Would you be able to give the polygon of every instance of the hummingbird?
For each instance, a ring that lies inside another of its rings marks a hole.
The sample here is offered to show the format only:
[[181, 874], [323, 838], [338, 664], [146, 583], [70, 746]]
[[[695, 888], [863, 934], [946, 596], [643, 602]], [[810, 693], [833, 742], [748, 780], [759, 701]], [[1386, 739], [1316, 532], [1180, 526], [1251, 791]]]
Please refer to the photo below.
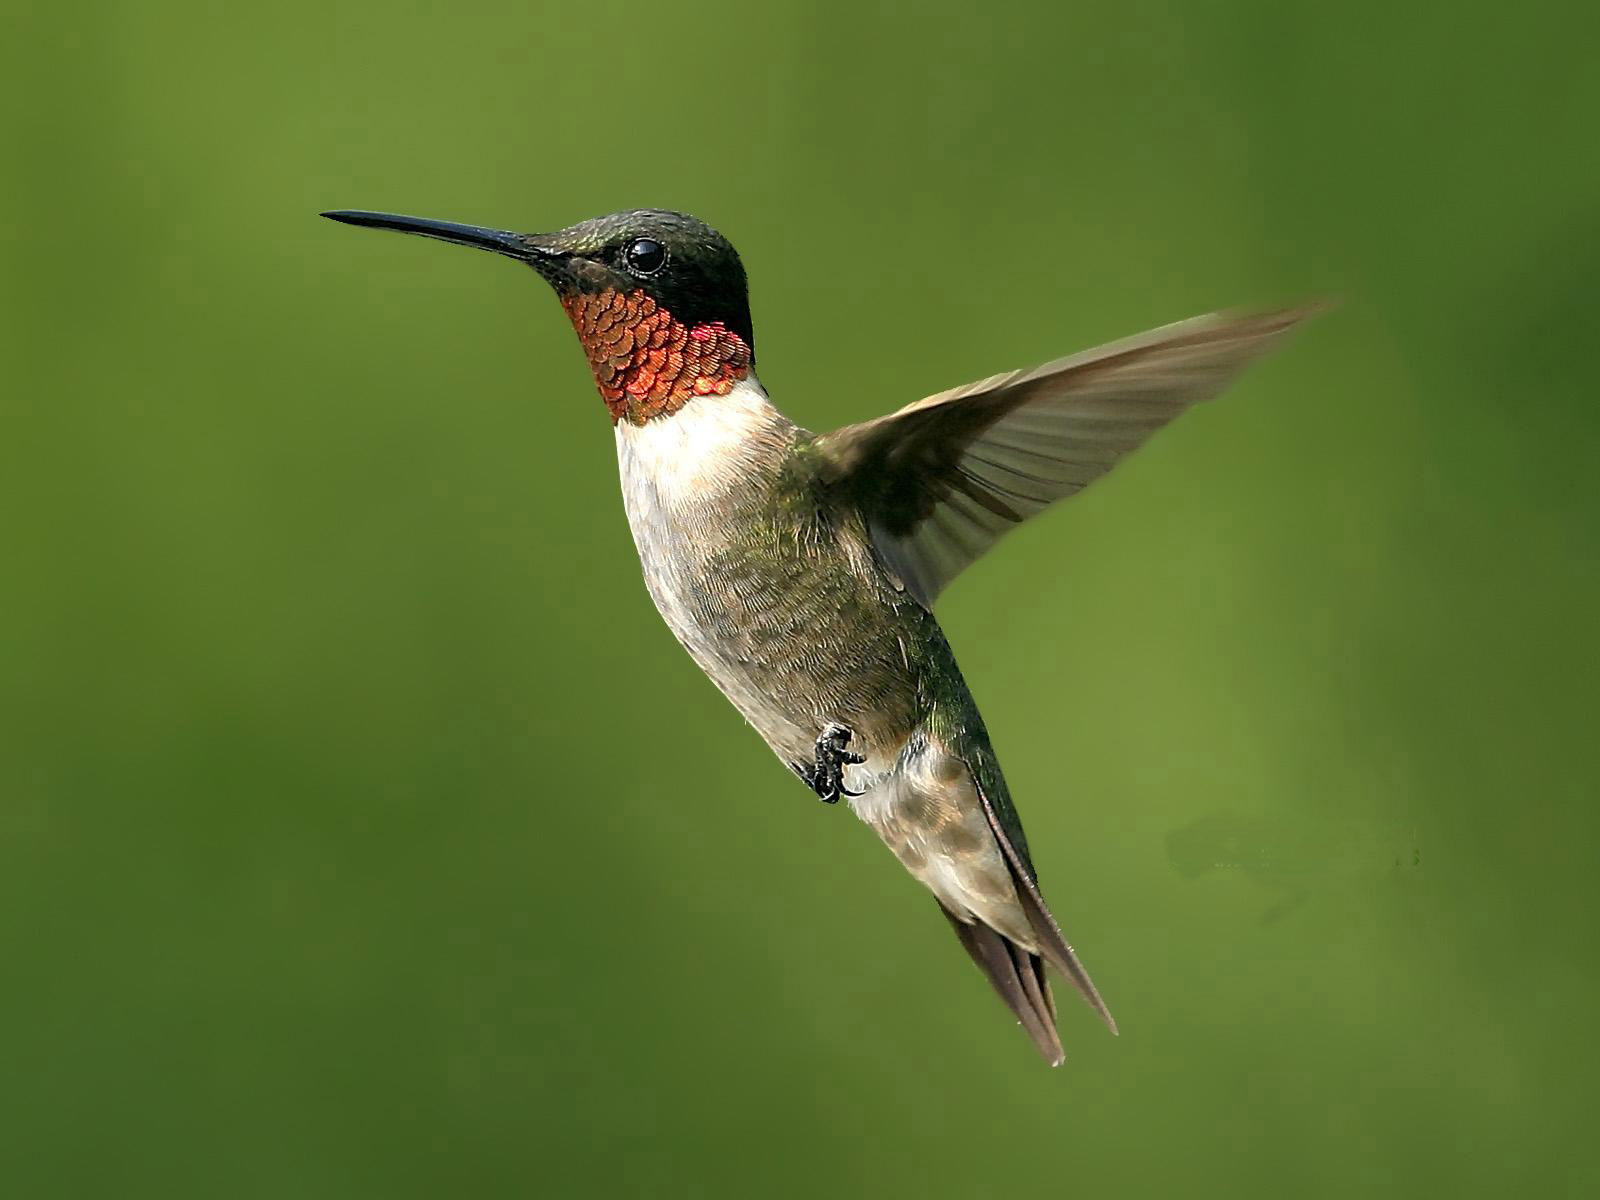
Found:
[[844, 799], [933, 897], [965, 950], [1052, 1067], [1065, 1061], [1046, 964], [1071, 985], [1114, 1034], [1117, 1024], [1044, 899], [1021, 822], [978, 709], [933, 610], [944, 587], [1014, 526], [1098, 479], [1189, 406], [1212, 397], [1316, 308], [1200, 316], [1028, 369], [1011, 371], [915, 401], [893, 413], [818, 435], [776, 409], [758, 378], [746, 272], [732, 244], [710, 226], [682, 212], [642, 208], [586, 220], [551, 233], [523, 233], [394, 214], [343, 210], [321, 214], [344, 223], [428, 237], [497, 253], [529, 266], [553, 289], [578, 336], [615, 435], [623, 502], [649, 594], [672, 633], [795, 777], [826, 804]]

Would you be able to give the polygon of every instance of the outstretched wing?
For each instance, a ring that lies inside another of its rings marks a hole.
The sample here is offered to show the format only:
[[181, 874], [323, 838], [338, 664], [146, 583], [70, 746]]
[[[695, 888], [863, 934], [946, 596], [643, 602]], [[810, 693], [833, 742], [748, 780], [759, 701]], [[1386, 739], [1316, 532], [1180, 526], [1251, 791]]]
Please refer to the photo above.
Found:
[[1249, 364], [1318, 307], [1244, 315], [1213, 314], [1184, 321], [1024, 371], [1006, 373], [921, 400], [883, 418], [843, 428], [817, 439], [821, 479], [864, 512], [880, 556], [913, 596], [929, 607], [945, 585], [1010, 529], [1057, 500], [1071, 496], [1102, 475], [1190, 405], [1216, 396]]

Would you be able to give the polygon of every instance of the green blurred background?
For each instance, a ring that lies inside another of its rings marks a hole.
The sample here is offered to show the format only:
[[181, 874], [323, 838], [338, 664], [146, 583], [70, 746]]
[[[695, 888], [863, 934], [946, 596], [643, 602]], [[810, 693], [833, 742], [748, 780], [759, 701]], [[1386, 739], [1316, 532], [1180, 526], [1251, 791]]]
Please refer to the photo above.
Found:
[[[1597, 1183], [1587, 1152], [1593, 1106], [1600, 581], [1593, 331], [1600, 93], [1583, 7], [1209, 4], [939, 6], [289, 4], [7, 6], [0, 478], [0, 1172], [12, 1197], [802, 1196], [1575, 1194]], [[1338, 294], [1343, 306], [1089, 494], [1028, 527], [952, 589], [940, 611], [993, 730], [1056, 908], [1123, 1024], [1118, 1040], [1066, 1001], [1067, 1067], [1045, 1070], [917, 887], [849, 814], [808, 799], [675, 645], [647, 600], [620, 509], [609, 427], [569, 327], [532, 275], [481, 254], [331, 225], [318, 209], [363, 206], [536, 230], [639, 204], [688, 208], [729, 233], [752, 271], [763, 382], [798, 421], [828, 428], [977, 377], [1217, 307]]]

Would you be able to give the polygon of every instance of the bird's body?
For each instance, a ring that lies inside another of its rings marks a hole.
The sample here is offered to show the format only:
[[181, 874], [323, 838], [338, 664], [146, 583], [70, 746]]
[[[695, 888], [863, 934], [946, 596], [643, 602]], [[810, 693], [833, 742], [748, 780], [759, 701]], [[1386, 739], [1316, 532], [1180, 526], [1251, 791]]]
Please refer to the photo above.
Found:
[[725, 396], [706, 396], [668, 422], [618, 423], [616, 437], [624, 503], [650, 593], [666, 622], [687, 651], [787, 765], [810, 761], [819, 730], [836, 723], [850, 729], [865, 761], [844, 768], [853, 807], [948, 910], [966, 920], [975, 915], [1030, 946], [1034, 939], [973, 786], [973, 770], [985, 768], [993, 801], [1005, 794], [980, 718], [937, 621], [882, 569], [861, 515], [827, 496], [809, 460], [816, 437], [781, 416], [752, 375]]
[[556, 288], [580, 338], [614, 425], [623, 498], [649, 593], [673, 634], [786, 765], [826, 801], [842, 796], [936, 899], [962, 943], [1050, 1062], [1063, 1060], [1044, 963], [1061, 971], [1113, 1030], [1116, 1025], [1043, 901], [1021, 827], [980, 715], [931, 608], [940, 589], [1014, 524], [1092, 482], [1184, 408], [1215, 393], [1305, 312], [1195, 319], [1024, 372], [998, 376], [908, 406], [896, 414], [819, 436], [796, 425], [775, 408], [757, 379], [742, 265], [724, 239], [692, 217], [640, 209], [584, 223], [550, 235], [521, 235], [381, 214], [336, 212], [333, 217], [480, 246], [527, 261]]
[[888, 588], [875, 568], [861, 523], [816, 502], [801, 463], [811, 435], [777, 413], [752, 375], [725, 396], [708, 395], [668, 422], [618, 423], [615, 433], [624, 506], [651, 597], [679, 641], [782, 759], [791, 763], [810, 759], [822, 718], [844, 722], [864, 745], [884, 745], [881, 735], [905, 729], [915, 713], [915, 690], [902, 647], [912, 601]]

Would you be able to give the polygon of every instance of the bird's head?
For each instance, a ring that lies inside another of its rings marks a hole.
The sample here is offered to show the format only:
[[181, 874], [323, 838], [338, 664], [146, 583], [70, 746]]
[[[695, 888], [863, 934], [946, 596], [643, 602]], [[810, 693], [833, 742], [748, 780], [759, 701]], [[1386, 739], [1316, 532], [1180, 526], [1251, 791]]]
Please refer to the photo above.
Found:
[[552, 286], [574, 325], [612, 419], [639, 424], [676, 411], [699, 395], [725, 394], [750, 372], [754, 356], [745, 271], [732, 245], [711, 227], [684, 213], [647, 209], [627, 211], [585, 221], [549, 234], [527, 234], [391, 214], [360, 211], [331, 211], [322, 215], [341, 222], [420, 235], [495, 252], [527, 263]]

